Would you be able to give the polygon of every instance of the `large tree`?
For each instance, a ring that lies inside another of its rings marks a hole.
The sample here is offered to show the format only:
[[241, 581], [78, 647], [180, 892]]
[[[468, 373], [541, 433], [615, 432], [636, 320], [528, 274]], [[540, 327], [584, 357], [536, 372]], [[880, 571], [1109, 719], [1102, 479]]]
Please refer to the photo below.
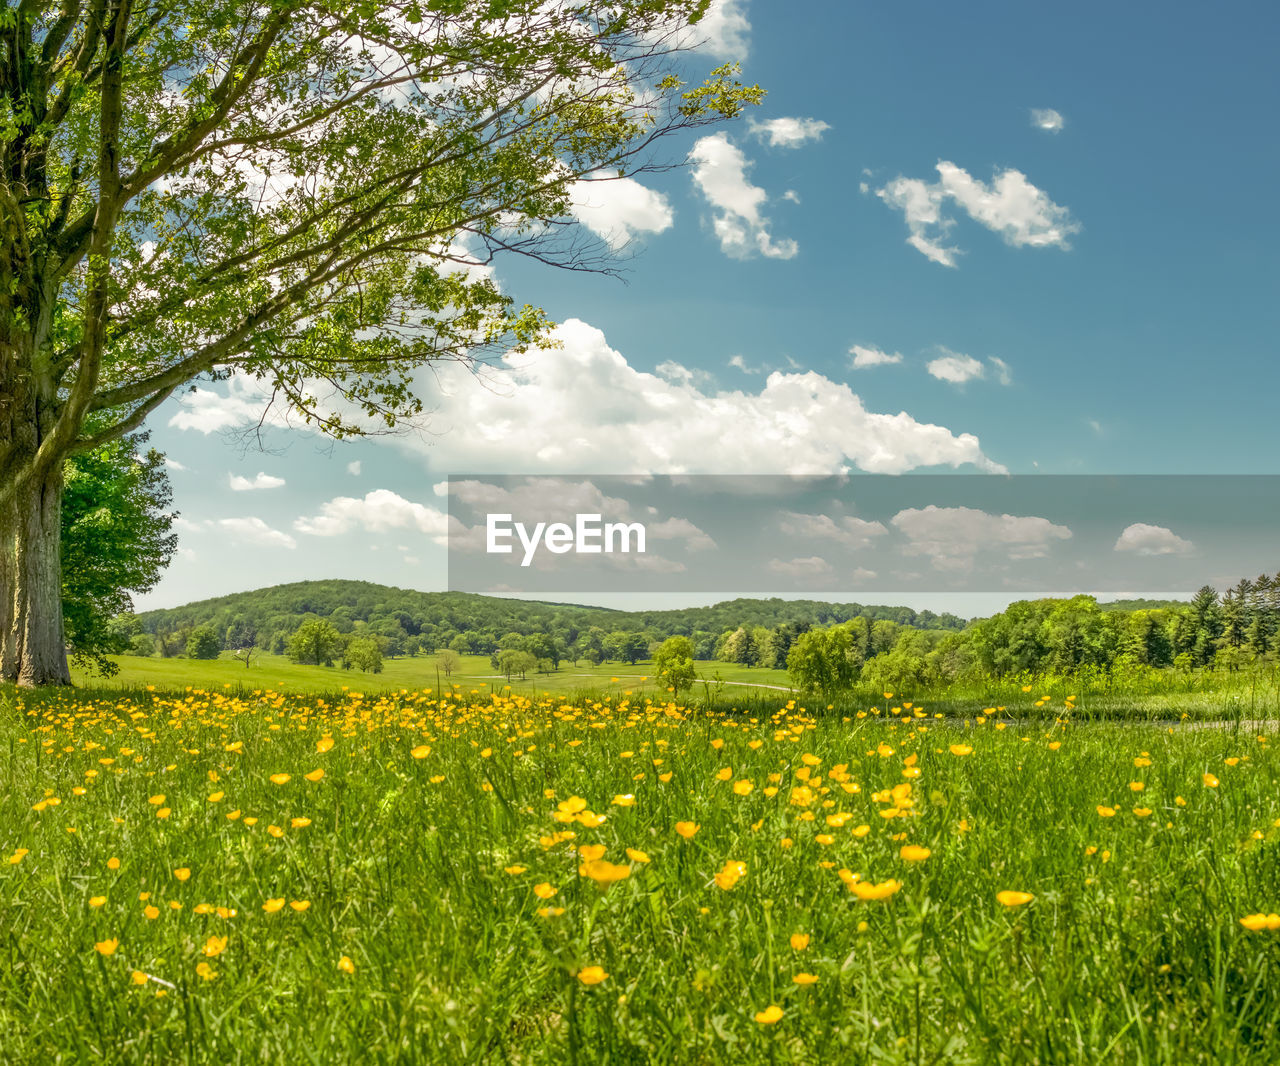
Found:
[[655, 143], [673, 132], [732, 116], [762, 95], [723, 67], [692, 88], [681, 83], [674, 55], [695, 33], [708, 0], [10, 0], [0, 18], [0, 671], [0, 678], [35, 684], [68, 680], [58, 593], [58, 532], [63, 462], [70, 455], [130, 433], [169, 396], [198, 376], [254, 378], [297, 418], [335, 437], [393, 427], [423, 412], [413, 370], [436, 359], [470, 359], [526, 348], [544, 338], [547, 325], [539, 310], [514, 304], [477, 265], [510, 251], [576, 269], [602, 265], [609, 250], [568, 224], [578, 181], [614, 179], [662, 164]]

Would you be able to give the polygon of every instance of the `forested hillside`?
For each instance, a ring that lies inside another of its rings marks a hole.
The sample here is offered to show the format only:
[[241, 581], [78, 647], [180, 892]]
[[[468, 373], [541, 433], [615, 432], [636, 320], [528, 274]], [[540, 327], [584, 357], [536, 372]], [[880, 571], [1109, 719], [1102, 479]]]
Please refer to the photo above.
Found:
[[739, 599], [712, 606], [660, 611], [626, 612], [586, 606], [511, 599], [456, 592], [422, 592], [357, 581], [331, 580], [294, 583], [240, 593], [137, 615], [143, 631], [154, 637], [160, 655], [183, 654], [194, 630], [211, 631], [220, 649], [234, 650], [252, 646], [281, 652], [305, 620], [326, 619], [343, 635], [358, 631], [377, 637], [387, 655], [411, 654], [449, 648], [467, 654], [487, 654], [512, 646], [511, 635], [551, 637], [563, 654], [603, 652], [609, 635], [633, 633], [638, 654], [646, 653], [649, 643], [675, 634], [692, 638], [701, 658], [711, 658], [727, 631], [791, 628], [797, 631], [862, 618], [924, 628], [960, 630], [966, 623], [955, 615], [916, 612], [908, 608], [777, 599]]

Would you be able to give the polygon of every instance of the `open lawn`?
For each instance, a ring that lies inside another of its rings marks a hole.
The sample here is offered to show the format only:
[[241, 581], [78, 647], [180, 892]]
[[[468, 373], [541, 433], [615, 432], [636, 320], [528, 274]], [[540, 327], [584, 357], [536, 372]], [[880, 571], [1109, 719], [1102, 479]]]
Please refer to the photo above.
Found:
[[1037, 716], [1032, 701], [943, 723], [906, 705], [815, 719], [781, 696], [756, 717], [719, 715], [616, 691], [572, 700], [463, 693], [233, 695], [200, 690], [0, 693], [0, 1019], [5, 1062], [790, 1063], [1272, 1063], [1280, 1034], [1280, 739], [1272, 727], [1076, 723]]
[[[446, 687], [455, 682], [470, 688], [485, 687], [529, 694], [599, 688], [657, 692], [650, 663], [608, 663], [598, 666], [563, 662], [558, 671], [546, 674], [530, 673], [524, 680], [514, 676], [510, 681], [492, 667], [488, 656], [460, 656], [461, 666], [451, 677], [441, 672], [437, 679], [438, 659], [432, 655], [384, 659], [382, 672], [376, 674], [331, 667], [296, 664], [285, 656], [263, 655], [247, 667], [226, 653], [216, 660], [122, 656], [111, 657], [122, 668], [114, 678], [104, 680], [81, 670], [73, 670], [75, 683], [94, 687], [177, 686], [273, 688], [299, 692], [339, 692], [346, 688], [368, 694], [392, 692], [406, 687], [416, 689]], [[785, 671], [716, 662], [698, 662], [698, 675], [713, 685], [717, 673], [728, 688], [778, 690], [788, 694], [791, 688]]]

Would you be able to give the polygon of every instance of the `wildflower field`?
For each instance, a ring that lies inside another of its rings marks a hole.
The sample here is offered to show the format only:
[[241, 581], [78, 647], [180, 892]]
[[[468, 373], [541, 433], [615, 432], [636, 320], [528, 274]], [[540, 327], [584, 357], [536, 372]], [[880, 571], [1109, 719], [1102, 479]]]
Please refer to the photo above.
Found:
[[1272, 724], [1073, 723], [1074, 707], [1038, 699], [943, 720], [897, 696], [848, 714], [780, 699], [769, 713], [716, 714], [638, 694], [509, 696], [479, 690], [320, 695], [210, 690], [0, 694], [0, 1057], [5, 1062], [805, 1063], [818, 1062], [1275, 1062], [1280, 1009], [1280, 797]]

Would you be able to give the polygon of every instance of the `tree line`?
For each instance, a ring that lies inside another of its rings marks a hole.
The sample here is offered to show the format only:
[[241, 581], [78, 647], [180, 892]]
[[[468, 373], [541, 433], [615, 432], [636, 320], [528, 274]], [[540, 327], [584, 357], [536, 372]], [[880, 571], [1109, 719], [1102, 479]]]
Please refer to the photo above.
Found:
[[1273, 664], [1280, 660], [1280, 575], [1244, 579], [1221, 595], [1207, 584], [1187, 603], [1116, 610], [1090, 596], [1022, 601], [991, 617], [975, 620], [959, 633], [869, 624], [862, 619], [807, 631], [794, 640], [785, 663], [793, 683], [804, 691], [830, 694], [861, 686], [895, 691], [1021, 675], [1075, 674], [1087, 670], [1108, 675], [1130, 675], [1152, 670], [1239, 669], [1258, 662]]
[[[654, 645], [674, 634], [690, 638], [696, 659], [713, 660], [730, 644], [739, 662], [783, 667], [790, 640], [805, 628], [859, 618], [895, 625], [937, 626], [956, 631], [966, 623], [957, 616], [897, 607], [803, 600], [739, 599], [711, 606], [661, 611], [626, 612], [588, 606], [509, 599], [457, 592], [422, 592], [357, 581], [332, 580], [300, 582], [220, 597], [168, 609], [143, 612], [120, 625], [132, 626], [129, 650], [138, 655], [185, 656], [193, 632], [206, 631], [205, 644], [215, 640], [219, 651], [241, 652], [250, 647], [287, 655], [292, 637], [306, 621], [326, 620], [341, 638], [375, 638], [384, 656], [430, 654], [448, 649], [460, 655], [498, 656], [502, 653], [526, 653], [557, 668], [562, 661], [635, 663], [648, 658]], [[743, 654], [733, 635], [740, 627], [749, 631], [750, 654]]]

